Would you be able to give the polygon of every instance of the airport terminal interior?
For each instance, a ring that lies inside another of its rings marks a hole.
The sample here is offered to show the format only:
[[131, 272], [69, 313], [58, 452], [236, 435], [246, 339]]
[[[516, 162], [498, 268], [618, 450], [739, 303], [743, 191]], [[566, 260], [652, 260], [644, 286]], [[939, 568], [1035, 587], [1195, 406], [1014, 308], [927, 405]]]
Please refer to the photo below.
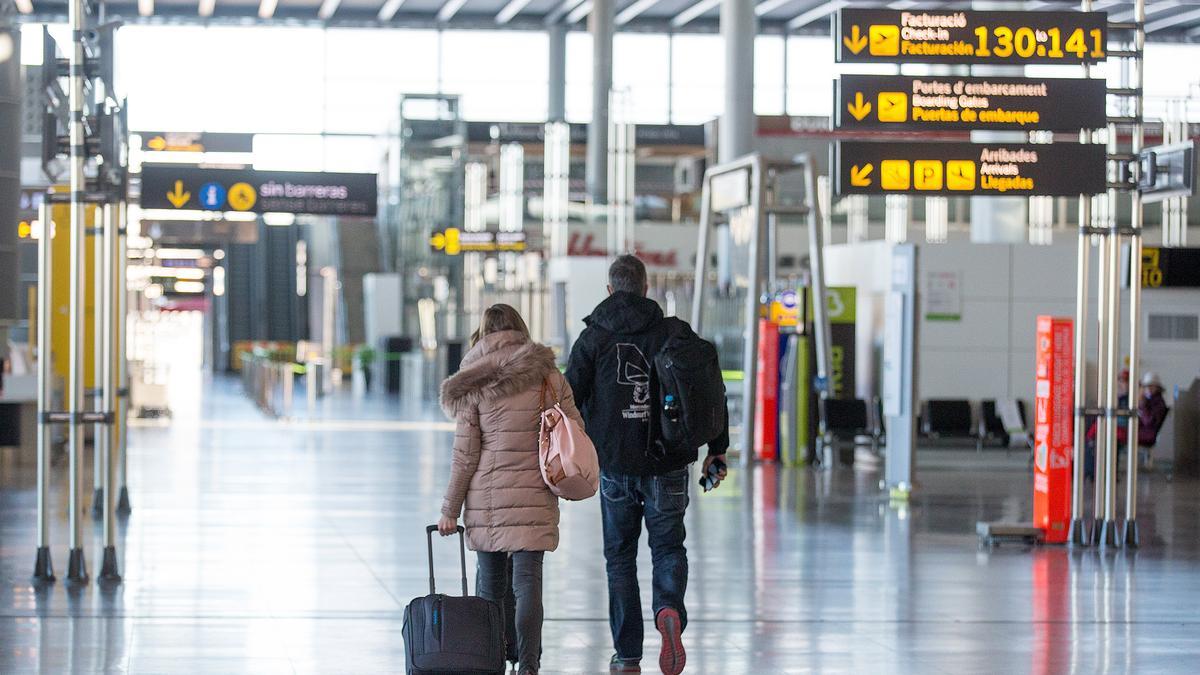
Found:
[[[714, 673], [1195, 673], [1200, 662], [1200, 217], [1195, 198], [1200, 128], [1200, 0], [0, 0], [0, 673]], [[487, 596], [496, 577], [512, 587], [516, 600]], [[540, 586], [531, 586], [529, 560], [545, 551]]]

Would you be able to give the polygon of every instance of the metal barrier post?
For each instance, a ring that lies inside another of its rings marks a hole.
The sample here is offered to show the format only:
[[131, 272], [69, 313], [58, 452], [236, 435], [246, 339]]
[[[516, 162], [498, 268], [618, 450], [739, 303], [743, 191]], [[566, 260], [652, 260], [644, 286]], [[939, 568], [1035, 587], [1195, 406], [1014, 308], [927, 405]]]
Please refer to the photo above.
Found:
[[761, 159], [756, 154], [752, 159], [752, 169], [750, 173], [750, 203], [748, 208], [754, 213], [755, 225], [750, 234], [748, 287], [745, 303], [745, 348], [743, 356], [743, 424], [741, 465], [748, 467], [753, 464], [755, 429], [758, 348], [759, 344], [758, 318], [760, 295], [763, 288], [762, 252], [759, 247], [764, 245], [766, 224], [764, 205], [764, 167]]
[[[105, 352], [104, 326], [106, 309], [104, 296], [107, 270], [105, 237], [109, 212], [107, 207], [98, 207], [95, 213], [94, 223], [90, 230], [92, 236], [93, 250], [91, 274], [92, 288], [93, 354], [91, 399], [93, 412], [100, 413], [106, 409], [103, 402], [110, 383], [102, 377], [102, 365], [107, 359]], [[93, 494], [91, 504], [91, 516], [95, 521], [104, 518], [104, 484], [105, 478], [104, 455], [109, 452], [107, 429], [103, 420], [97, 419], [92, 425]]]
[[69, 64], [69, 111], [70, 208], [70, 258], [69, 369], [67, 399], [70, 416], [69, 431], [69, 501], [70, 547], [68, 565], [68, 581], [87, 583], [88, 577], [82, 543], [82, 525], [80, 521], [81, 462], [84, 443], [81, 415], [84, 411], [84, 309], [85, 279], [83, 274], [86, 254], [86, 214], [84, 200], [86, 185], [85, 167], [84, 104], [85, 86], [84, 29], [85, 11], [84, 0], [70, 0], [68, 7], [69, 23], [72, 31]]
[[37, 542], [34, 580], [40, 582], [51, 582], [56, 581], [49, 544], [48, 508], [50, 459], [54, 428], [48, 423], [46, 416], [53, 408], [53, 371], [51, 348], [52, 256], [52, 236], [51, 209], [44, 199], [39, 211], [41, 230], [38, 242], [37, 337], [37, 357], [38, 375], [37, 402], [39, 418], [37, 432]]
[[116, 322], [116, 352], [118, 389], [115, 443], [118, 449], [117, 473], [116, 482], [119, 487], [116, 508], [118, 514], [127, 515], [132, 512], [128, 489], [128, 420], [131, 398], [131, 386], [128, 362], [128, 344], [127, 339], [128, 315], [127, 260], [128, 215], [127, 204], [121, 201], [117, 206], [118, 219], [115, 234], [117, 239], [115, 289], [114, 297]]
[[[1136, 548], [1140, 543], [1137, 521], [1137, 488], [1139, 456], [1139, 418], [1137, 414], [1141, 398], [1139, 387], [1140, 328], [1142, 278], [1141, 271], [1142, 249], [1143, 207], [1141, 193], [1135, 189], [1131, 194], [1130, 285], [1129, 315], [1130, 342], [1129, 361], [1130, 391], [1128, 395], [1128, 407], [1134, 411], [1127, 424], [1127, 460], [1126, 505], [1124, 531], [1121, 539], [1126, 546]], [[1144, 61], [1142, 56], [1145, 44], [1145, 0], [1135, 0], [1135, 52], [1139, 55], [1132, 67], [1136, 69], [1131, 87], [1139, 93], [1133, 99], [1135, 124], [1132, 137], [1131, 154], [1136, 157], [1142, 152], [1144, 143], [1144, 93]]]
[[102, 501], [102, 508], [104, 543], [100, 580], [108, 582], [117, 582], [121, 580], [115, 545], [114, 501], [115, 467], [112, 456], [115, 443], [115, 419], [117, 379], [116, 359], [116, 268], [118, 264], [116, 209], [111, 203], [103, 207], [102, 247], [97, 241], [97, 248], [102, 250], [101, 284], [98, 288], [101, 320], [96, 326], [102, 359], [96, 363], [96, 382], [103, 385], [99, 408], [107, 415], [105, 421], [97, 426], [96, 460], [102, 467], [102, 484], [98, 491]]
[[[805, 181], [805, 204], [808, 210], [807, 221], [809, 233], [810, 261], [810, 274], [813, 299], [815, 344], [819, 399], [823, 401], [829, 397], [831, 385], [829, 379], [832, 368], [831, 359], [831, 330], [826, 293], [824, 256], [824, 241], [819, 202], [817, 198], [817, 182], [811, 157], [805, 156], [803, 160]], [[826, 432], [824, 415], [819, 415], [819, 436]]]
[[1107, 546], [1118, 546], [1116, 511], [1116, 484], [1118, 445], [1117, 433], [1118, 419], [1116, 414], [1117, 396], [1115, 381], [1117, 371], [1119, 344], [1118, 318], [1119, 314], [1119, 259], [1121, 236], [1114, 231], [1108, 238], [1106, 269], [1106, 281], [1109, 287], [1105, 300], [1107, 304], [1105, 329], [1107, 333], [1105, 344], [1105, 370], [1108, 375], [1104, 401], [1106, 424], [1104, 442], [1105, 449], [1104, 496], [1104, 518], [1101, 529], [1101, 544]]
[[1088, 328], [1087, 322], [1088, 312], [1089, 269], [1090, 247], [1085, 229], [1090, 223], [1090, 200], [1080, 196], [1079, 223], [1080, 228], [1077, 243], [1077, 264], [1076, 307], [1074, 341], [1074, 399], [1075, 409], [1072, 496], [1072, 518], [1068, 540], [1075, 545], [1086, 545], [1090, 543], [1085, 516], [1084, 496], [1085, 478], [1086, 432], [1087, 418], [1084, 412], [1087, 406], [1086, 356]]

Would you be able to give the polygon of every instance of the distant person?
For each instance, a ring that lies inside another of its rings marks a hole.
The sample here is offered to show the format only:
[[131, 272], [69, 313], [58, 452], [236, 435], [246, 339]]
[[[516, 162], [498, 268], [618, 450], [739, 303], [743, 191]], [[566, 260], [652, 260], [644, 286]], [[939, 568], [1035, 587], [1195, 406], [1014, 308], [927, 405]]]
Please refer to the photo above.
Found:
[[1141, 394], [1139, 398], [1138, 413], [1139, 422], [1138, 429], [1138, 442], [1140, 447], [1147, 448], [1153, 447], [1157, 440], [1157, 436], [1163, 425], [1169, 410], [1164, 397], [1164, 389], [1160, 376], [1155, 372], [1147, 371], [1141, 379]]
[[[1164, 389], [1159, 375], [1151, 370], [1142, 375], [1137, 412], [1139, 420], [1138, 431], [1138, 443], [1140, 448], [1150, 448], [1154, 446], [1169, 409], [1163, 396]], [[1090, 479], [1095, 479], [1095, 452], [1098, 427], [1098, 420], [1093, 420], [1086, 434], [1085, 457], [1085, 476]], [[1118, 377], [1118, 408], [1125, 408], [1129, 407], [1129, 371], [1123, 368]], [[1128, 443], [1128, 421], [1124, 416], [1117, 420], [1117, 431], [1118, 451], [1122, 452]]]
[[[688, 576], [684, 515], [689, 502], [689, 466], [697, 460], [698, 447], [675, 453], [661, 453], [654, 407], [662, 404], [653, 397], [652, 360], [672, 335], [695, 335], [685, 321], [665, 318], [659, 304], [645, 297], [648, 289], [645, 265], [631, 254], [616, 258], [609, 270], [608, 297], [585, 319], [586, 327], [572, 347], [566, 374], [598, 452], [601, 469], [601, 499], [604, 545], [608, 579], [610, 624], [616, 653], [610, 662], [610, 673], [639, 673], [644, 638], [642, 606], [636, 567], [637, 549], [644, 520], [653, 559], [653, 608], [655, 625], [663, 638], [659, 665], [663, 673], [675, 675], [683, 670], [686, 658], [681, 636], [688, 620], [684, 600]], [[729, 442], [727, 431], [711, 443], [704, 464], [705, 471], [716, 461], [722, 467]], [[717, 479], [726, 477], [722, 468]]]
[[505, 620], [510, 659], [516, 655], [521, 675], [534, 675], [539, 672], [542, 646], [542, 576], [544, 552], [555, 551], [559, 543], [559, 500], [545, 484], [539, 466], [539, 415], [556, 395], [564, 412], [582, 426], [569, 385], [557, 368], [553, 351], [532, 341], [524, 320], [513, 307], [499, 303], [486, 310], [459, 371], [441, 384], [441, 407], [457, 422], [451, 471], [438, 528], [443, 537], [455, 534], [461, 510], [469, 547], [477, 553], [478, 564], [476, 589], [479, 596], [499, 603]]

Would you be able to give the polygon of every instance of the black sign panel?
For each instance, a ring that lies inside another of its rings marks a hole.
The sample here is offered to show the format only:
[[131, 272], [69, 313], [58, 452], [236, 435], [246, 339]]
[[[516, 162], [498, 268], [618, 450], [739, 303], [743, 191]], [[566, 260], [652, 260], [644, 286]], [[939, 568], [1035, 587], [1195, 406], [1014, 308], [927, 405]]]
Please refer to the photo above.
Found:
[[1102, 193], [1105, 189], [1105, 149], [1101, 145], [1053, 144], [894, 143], [839, 141], [834, 148], [838, 194], [990, 195], [995, 196], [1071, 196]]
[[1145, 288], [1200, 288], [1200, 248], [1170, 248], [1144, 247], [1142, 258], [1142, 283]]
[[1102, 79], [1069, 79], [1002, 77], [965, 77], [934, 75], [923, 77], [861, 75], [843, 75], [836, 84], [836, 106], [835, 119], [837, 128], [852, 130], [940, 131], [949, 130], [1027, 130], [1070, 131], [1101, 128], [1106, 125], [1106, 81]]
[[142, 151], [196, 152], [215, 152], [248, 153], [252, 152], [254, 134], [248, 133], [182, 132], [142, 131], [136, 133], [142, 137]]
[[184, 165], [144, 165], [142, 169], [141, 207], [156, 209], [234, 211], [261, 213], [272, 212], [325, 215], [374, 216], [377, 210], [377, 174], [255, 171], [248, 169], [210, 169]]
[[1100, 62], [1106, 58], [1107, 16], [1104, 12], [1080, 12], [1064, 11], [1042, 12], [1019, 11], [1009, 12], [929, 10], [843, 9], [838, 14], [836, 56], [838, 62], [977, 64], [1076, 64]]

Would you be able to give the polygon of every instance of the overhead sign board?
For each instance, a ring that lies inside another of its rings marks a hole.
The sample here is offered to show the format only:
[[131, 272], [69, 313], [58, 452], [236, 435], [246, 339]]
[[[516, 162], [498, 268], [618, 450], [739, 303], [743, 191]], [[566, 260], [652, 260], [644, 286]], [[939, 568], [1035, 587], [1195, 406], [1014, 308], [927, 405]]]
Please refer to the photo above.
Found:
[[1144, 288], [1200, 288], [1200, 248], [1172, 248], [1144, 247], [1142, 255], [1142, 281]]
[[1072, 144], [1017, 144], [923, 143], [916, 144], [839, 141], [834, 147], [838, 194], [1004, 195], [1009, 196], [1073, 196], [1102, 193], [1106, 187], [1104, 146]]
[[140, 131], [135, 133], [141, 137], [141, 150], [149, 152], [188, 152], [192, 153], [213, 152], [248, 153], [252, 152], [254, 134], [246, 133], [184, 132]]
[[836, 61], [849, 63], [884, 62], [959, 64], [1077, 64], [1100, 62], [1106, 58], [1107, 15], [1102, 12], [1049, 11], [1045, 12], [1023, 11], [1016, 12], [929, 10], [899, 10], [847, 8], [839, 11], [835, 36], [839, 37], [836, 47]]
[[1102, 128], [1106, 125], [1106, 83], [1105, 79], [994, 77], [968, 77], [933, 75], [920, 77], [863, 75], [842, 75], [836, 84], [836, 126], [841, 129], [870, 131], [1017, 130], [1072, 131]]
[[375, 216], [377, 209], [377, 174], [257, 171], [248, 169], [212, 169], [173, 164], [169, 165], [142, 165], [141, 207], [149, 209], [233, 211], [261, 213], [273, 212], [303, 214], [353, 216]]
[[452, 227], [433, 234], [429, 242], [432, 251], [452, 256], [468, 253], [517, 252], [525, 251], [527, 246], [527, 235], [523, 232], [466, 231]]

